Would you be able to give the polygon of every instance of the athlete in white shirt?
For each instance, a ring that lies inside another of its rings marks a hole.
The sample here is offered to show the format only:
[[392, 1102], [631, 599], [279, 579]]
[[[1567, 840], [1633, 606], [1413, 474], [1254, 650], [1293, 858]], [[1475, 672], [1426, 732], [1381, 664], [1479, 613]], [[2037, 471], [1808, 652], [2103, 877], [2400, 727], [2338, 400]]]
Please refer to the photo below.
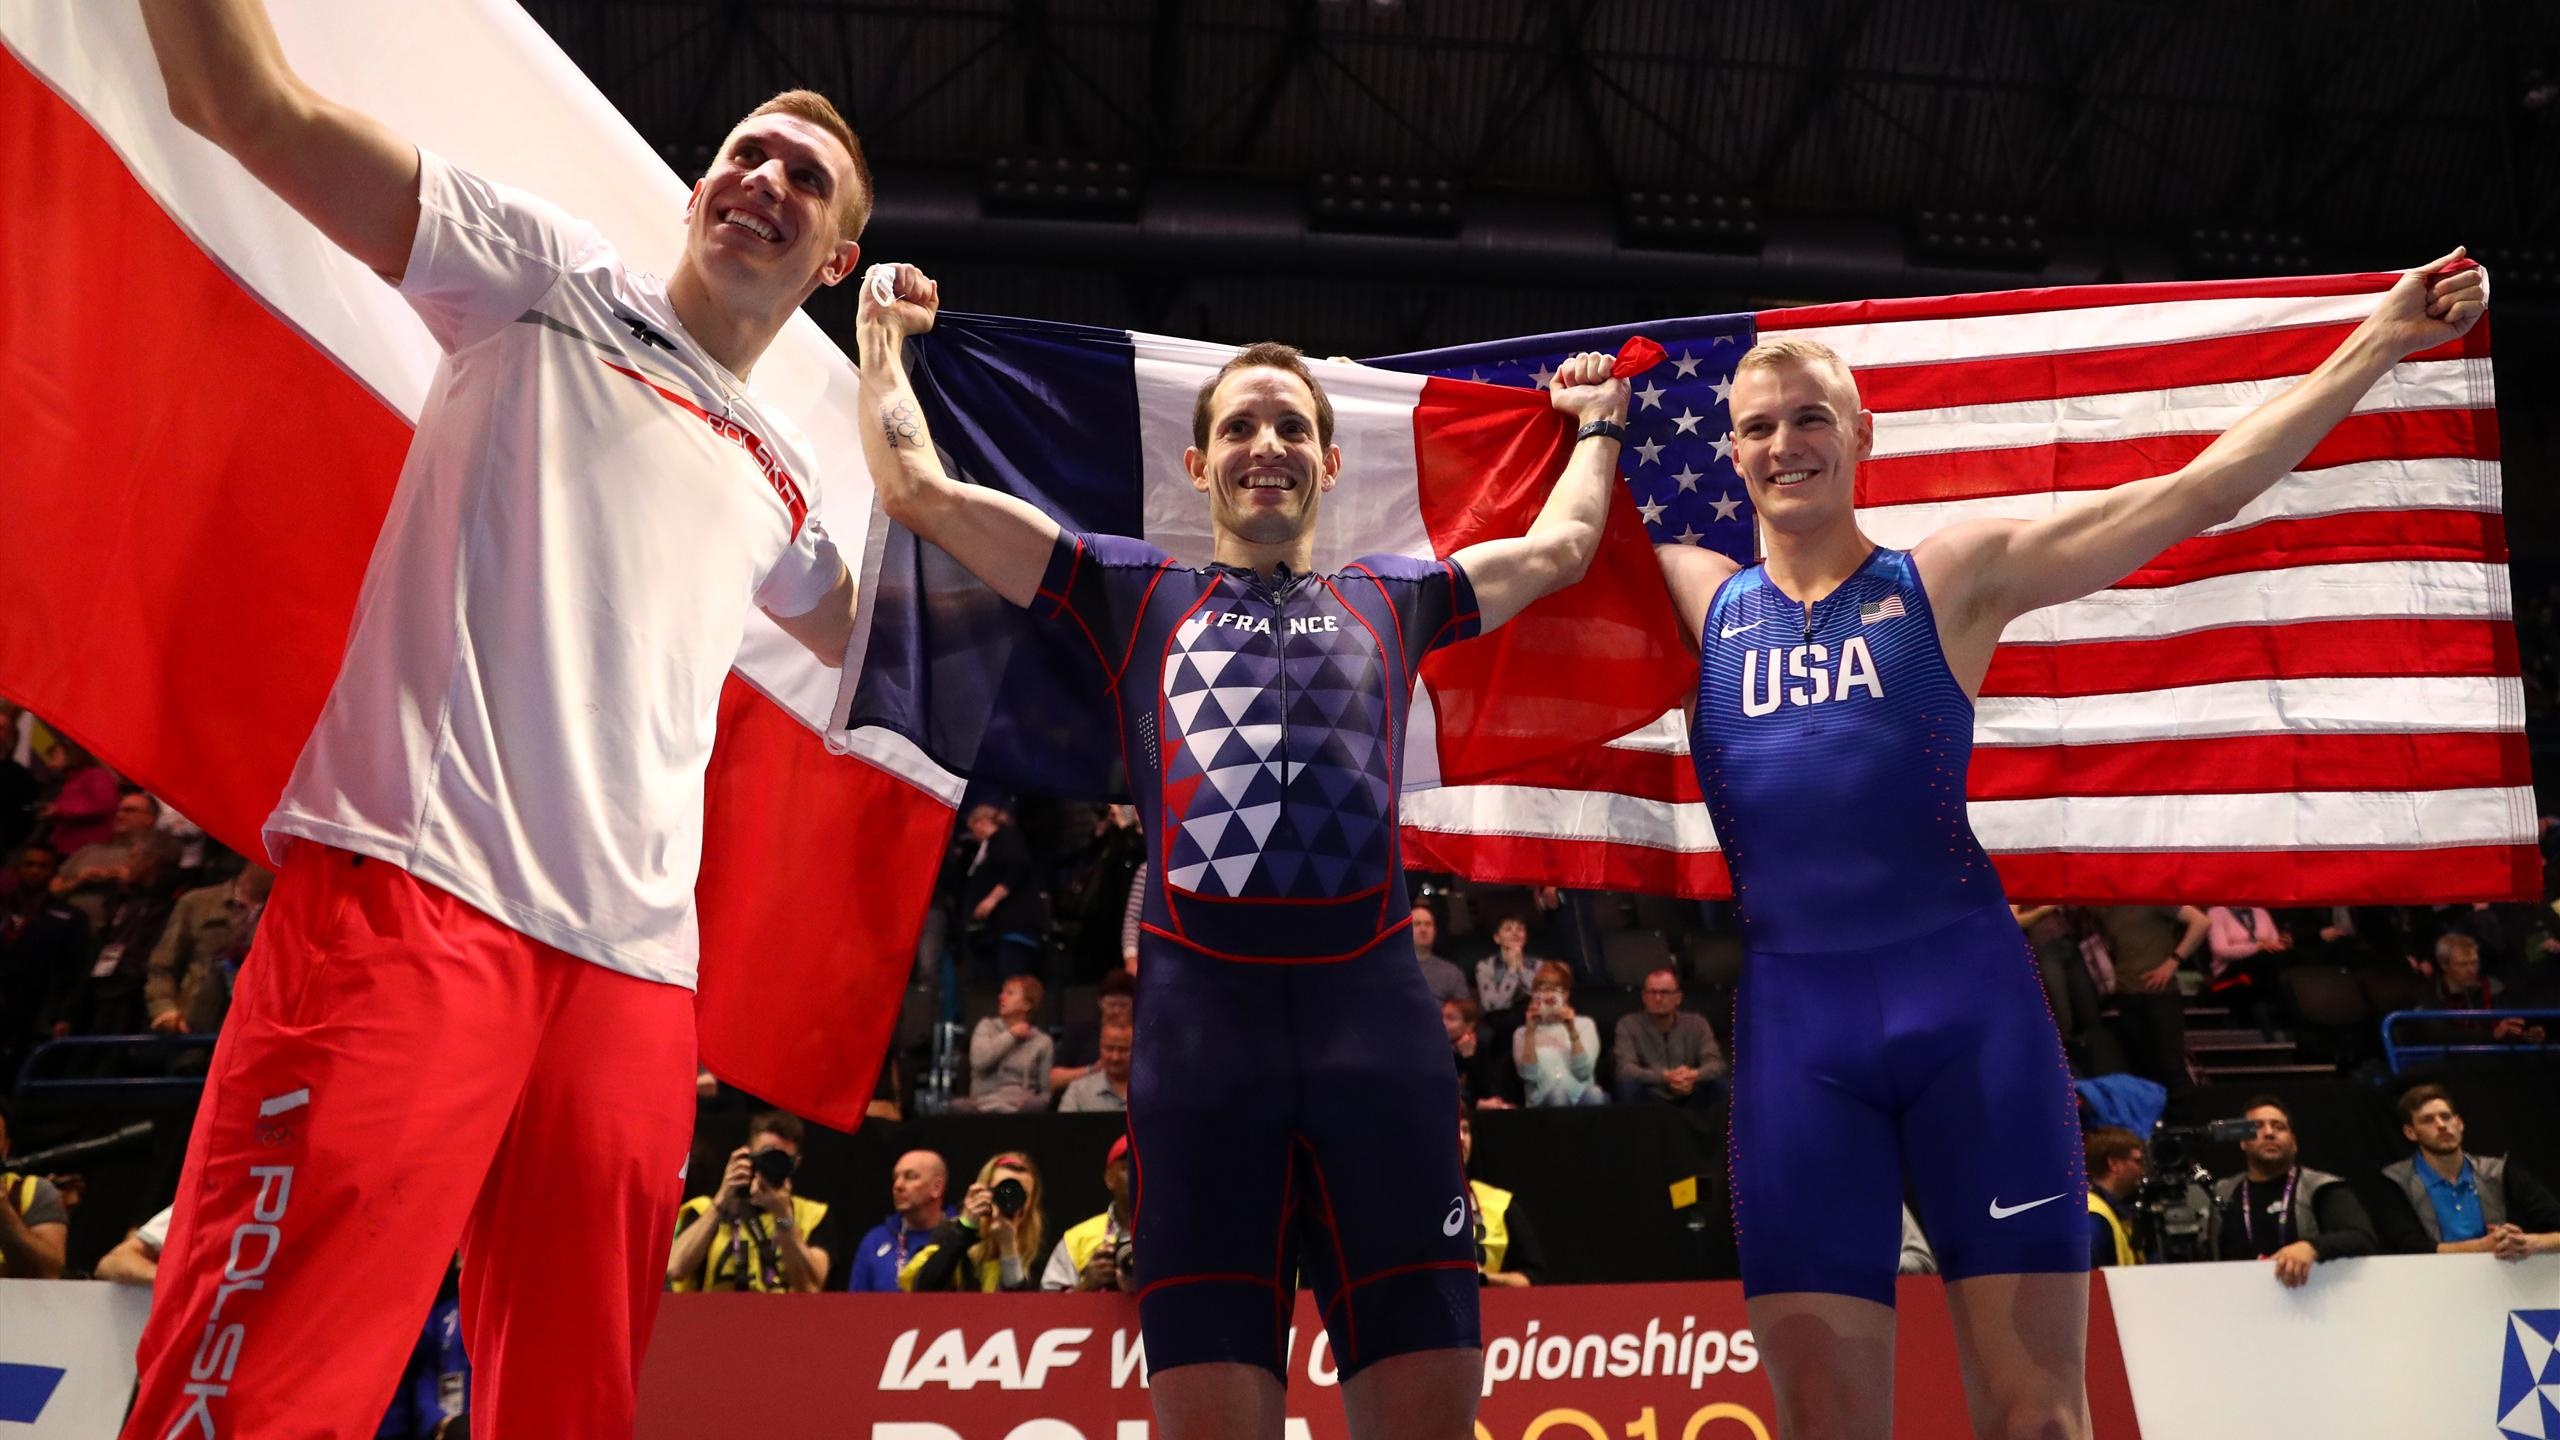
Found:
[[266, 834], [281, 871], [198, 1112], [143, 1348], [129, 1436], [369, 1433], [458, 1241], [476, 1428], [500, 1436], [626, 1435], [689, 1143], [693, 1108], [694, 885], [717, 700], [755, 606], [834, 664], [851, 634], [853, 583], [816, 520], [806, 441], [749, 388], [752, 366], [806, 296], [851, 274], [871, 193], [856, 137], [822, 97], [790, 91], [741, 121], [691, 195], [683, 257], [665, 282], [628, 268], [601, 233], [540, 201], [460, 170], [301, 83], [256, 0], [145, 0], [144, 12], [175, 117], [219, 146], [341, 247], [399, 288], [445, 351], [365, 580], [339, 675]]

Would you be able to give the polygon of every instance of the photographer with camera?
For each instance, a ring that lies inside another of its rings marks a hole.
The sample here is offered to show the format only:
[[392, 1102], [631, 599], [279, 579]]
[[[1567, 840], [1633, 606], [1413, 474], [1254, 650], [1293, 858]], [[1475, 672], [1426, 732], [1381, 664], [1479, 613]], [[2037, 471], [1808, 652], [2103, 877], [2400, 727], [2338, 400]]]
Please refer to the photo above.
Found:
[[899, 1276], [900, 1289], [913, 1293], [948, 1291], [1032, 1291], [1040, 1288], [1033, 1264], [1042, 1254], [1045, 1227], [1041, 1208], [1042, 1188], [1036, 1167], [1020, 1152], [1005, 1152], [988, 1159], [964, 1197], [960, 1216], [937, 1227], [931, 1242], [914, 1256]]
[[46, 1176], [6, 1168], [10, 1151], [6, 1111], [0, 1108], [0, 1277], [23, 1279], [58, 1279], [64, 1268], [67, 1244], [69, 1209], [62, 1191]]
[[1466, 1168], [1481, 1285], [1489, 1287], [1529, 1288], [1544, 1278], [1545, 1268], [1542, 1250], [1526, 1217], [1515, 1208], [1512, 1192], [1488, 1184], [1472, 1175], [1472, 1114], [1462, 1105], [1457, 1119], [1462, 1165]]
[[2087, 1206], [2090, 1217], [2091, 1268], [2143, 1264], [2144, 1248], [2137, 1235], [2135, 1199], [2142, 1190], [2149, 1168], [2145, 1142], [2130, 1130], [2111, 1126], [2091, 1127], [2084, 1137], [2084, 1154], [2088, 1183]]
[[2255, 1124], [2255, 1134], [2241, 1145], [2246, 1172], [2216, 1181], [2213, 1190], [2220, 1219], [2215, 1230], [2214, 1259], [2270, 1259], [2278, 1282], [2291, 1289], [2306, 1284], [2314, 1264], [2339, 1258], [2374, 1254], [2379, 1245], [2371, 1222], [2349, 1185], [2339, 1177], [2300, 1165], [2288, 1108], [2271, 1096], [2258, 1096], [2244, 1106], [2244, 1117]]
[[1041, 1288], [1047, 1291], [1094, 1291], [1115, 1289], [1134, 1293], [1138, 1287], [1133, 1258], [1132, 1199], [1128, 1138], [1125, 1134], [1114, 1141], [1105, 1159], [1104, 1182], [1111, 1199], [1107, 1210], [1077, 1224], [1062, 1235], [1045, 1268]]
[[782, 1112], [764, 1112], [750, 1122], [748, 1144], [731, 1153], [716, 1194], [685, 1201], [667, 1267], [668, 1284], [676, 1292], [723, 1290], [814, 1294], [823, 1287], [831, 1265], [830, 1251], [820, 1242], [829, 1206], [794, 1194], [792, 1184], [806, 1132], [800, 1119]]

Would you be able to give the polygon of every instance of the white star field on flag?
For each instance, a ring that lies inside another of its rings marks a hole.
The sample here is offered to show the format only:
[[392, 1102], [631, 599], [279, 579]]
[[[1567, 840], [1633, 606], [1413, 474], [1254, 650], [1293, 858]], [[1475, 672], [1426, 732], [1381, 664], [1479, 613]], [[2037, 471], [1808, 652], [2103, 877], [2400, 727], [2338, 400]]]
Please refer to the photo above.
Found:
[[1511, 354], [1493, 346], [1470, 347], [1449, 357], [1465, 361], [1438, 374], [1541, 389], [1566, 357], [1584, 351], [1615, 352], [1630, 334], [1644, 334], [1666, 348], [1667, 360], [1635, 379], [1619, 469], [1650, 537], [1659, 543], [1702, 544], [1748, 562], [1753, 550], [1752, 513], [1741, 478], [1733, 465], [1728, 402], [1734, 364], [1753, 342], [1753, 316], [1737, 315], [1668, 321], [1609, 330], [1523, 338]]

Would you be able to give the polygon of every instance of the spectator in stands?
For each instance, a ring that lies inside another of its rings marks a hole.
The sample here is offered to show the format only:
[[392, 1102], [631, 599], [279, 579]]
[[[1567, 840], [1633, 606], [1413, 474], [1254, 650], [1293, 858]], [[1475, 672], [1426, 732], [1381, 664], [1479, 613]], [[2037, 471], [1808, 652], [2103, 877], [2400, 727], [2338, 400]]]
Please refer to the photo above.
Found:
[[1043, 1194], [1037, 1170], [1027, 1156], [1009, 1151], [988, 1159], [967, 1191], [959, 1215], [937, 1227], [929, 1243], [911, 1259], [899, 1278], [901, 1288], [912, 1293], [1026, 1291], [1038, 1289], [1038, 1273], [1033, 1266], [1042, 1256], [1044, 1235]]
[[1080, 982], [1122, 968], [1119, 940], [1121, 924], [1133, 877], [1147, 850], [1134, 805], [1094, 805], [1087, 832], [1063, 865], [1055, 905], [1071, 959], [1070, 973]]
[[2378, 1216], [2383, 1240], [2397, 1253], [2491, 1253], [2510, 1261], [2560, 1251], [2560, 1200], [2540, 1181], [2503, 1158], [2470, 1154], [2463, 1149], [2464, 1124], [2444, 1087], [2426, 1083], [2409, 1090], [2398, 1103], [2404, 1136], [2419, 1148], [2412, 1157], [2383, 1169], [2397, 1203], [2384, 1206]]
[[47, 823], [46, 840], [57, 852], [67, 857], [110, 837], [120, 797], [118, 778], [73, 741], [58, 737], [43, 755], [43, 772], [38, 778], [49, 798], [37, 806], [38, 813]]
[[1932, 1248], [1909, 1205], [1904, 1203], [1901, 1210], [1902, 1235], [1897, 1275], [1927, 1275], [1940, 1273]]
[[2109, 1125], [2090, 1128], [2084, 1138], [2084, 1156], [2088, 1181], [2087, 1207], [2089, 1215], [2091, 1267], [2124, 1266], [2142, 1263], [2144, 1245], [2136, 1234], [2136, 1219], [2132, 1204], [2148, 1171], [2145, 1142], [2130, 1130]]
[[1444, 1029], [1452, 1049], [1464, 1103], [1479, 1108], [1510, 1108], [1513, 1103], [1505, 1077], [1508, 1069], [1498, 1061], [1499, 1048], [1482, 1037], [1478, 1007], [1470, 997], [1444, 1000], [1441, 1006]]
[[2116, 1067], [2113, 1048], [2101, 1039], [2100, 1002], [2071, 912], [2058, 905], [2012, 906], [2012, 912], [2036, 957], [2041, 983], [2061, 1036], [2073, 1074], [2084, 1077]]
[[112, 1283], [150, 1288], [156, 1279], [158, 1258], [165, 1244], [167, 1230], [174, 1212], [173, 1207], [164, 1207], [125, 1237], [121, 1242], [102, 1257], [93, 1272], [95, 1278]]
[[1482, 1285], [1525, 1289], [1543, 1281], [1546, 1273], [1543, 1252], [1525, 1215], [1516, 1208], [1513, 1194], [1472, 1176], [1472, 1117], [1463, 1107], [1457, 1120], [1462, 1162], [1467, 1168]]
[[99, 935], [99, 947], [88, 969], [75, 984], [66, 1005], [53, 1016], [51, 1030], [57, 1038], [70, 1035], [109, 1036], [142, 1033], [146, 1019], [144, 996], [149, 960], [168, 922], [175, 902], [170, 881], [175, 846], [155, 829], [133, 836], [128, 868], [115, 892]]
[[2277, 1280], [2288, 1288], [2306, 1284], [2315, 1263], [2375, 1253], [2379, 1245], [2372, 1224], [2350, 1186], [2339, 1177], [2300, 1165], [2289, 1110], [2274, 1097], [2260, 1096], [2247, 1101], [2243, 1115], [2257, 1124], [2255, 1136], [2241, 1145], [2246, 1171], [2215, 1182], [2214, 1193], [2221, 1218], [2213, 1246], [2215, 1259], [2271, 1258]]
[[[36, 808], [41, 790], [33, 769], [18, 758], [15, 749], [23, 710], [11, 702], [0, 700], [0, 857], [6, 857], [34, 835], [39, 823]], [[7, 889], [5, 877], [0, 877], [0, 893]]]
[[1052, 1292], [1113, 1290], [1136, 1291], [1137, 1281], [1131, 1242], [1132, 1228], [1129, 1141], [1125, 1134], [1115, 1140], [1106, 1157], [1103, 1179], [1110, 1198], [1106, 1210], [1069, 1228], [1061, 1236], [1044, 1269], [1041, 1288]]
[[1104, 1026], [1100, 1041], [1100, 1059], [1096, 1071], [1070, 1083], [1061, 1097], [1059, 1109], [1067, 1113], [1126, 1113], [1127, 1106], [1134, 1028], [1128, 1021]]
[[52, 894], [51, 883], [59, 868], [60, 854], [44, 842], [32, 842], [20, 851], [13, 872], [17, 883], [0, 902], [0, 1085], [12, 1081], [26, 1052], [50, 1036], [53, 1017], [67, 1010], [71, 995], [90, 965], [93, 934], [85, 915]]
[[226, 882], [189, 891], [180, 897], [150, 957], [144, 994], [150, 1029], [157, 1032], [211, 1034], [217, 1032], [228, 1009], [233, 981], [254, 935], [255, 926], [272, 886], [272, 873], [252, 864]]
[[138, 862], [137, 849], [146, 844], [164, 845], [163, 856], [174, 861], [176, 847], [157, 831], [158, 801], [138, 789], [127, 789], [120, 797], [112, 816], [110, 835], [67, 856], [53, 884], [55, 893], [85, 911], [94, 926], [103, 926], [105, 914], [131, 880]]
[[1435, 952], [1440, 923], [1437, 914], [1429, 904], [1417, 903], [1412, 907], [1410, 931], [1418, 961], [1427, 985], [1435, 999], [1443, 1003], [1456, 999], [1473, 999], [1473, 989], [1463, 969]]
[[[2470, 934], [2449, 930], [2438, 937], [2434, 945], [2435, 975], [2424, 1008], [2435, 1011], [2470, 1011], [2492, 1009], [2494, 982], [2483, 975], [2479, 943]], [[2464, 1024], [2428, 1022], [2434, 1043], [2522, 1042], [2539, 1045], [2545, 1042], [2546, 1030], [2520, 1016], [2507, 1016], [2487, 1024], [2476, 1022]]]
[[899, 1156], [892, 1170], [892, 1213], [863, 1237], [856, 1250], [846, 1289], [856, 1293], [897, 1293], [900, 1289], [898, 1276], [913, 1256], [929, 1243], [935, 1229], [947, 1219], [945, 1207], [948, 1173], [944, 1158], [930, 1150], [914, 1150]]
[[1726, 1065], [1719, 1043], [1705, 1017], [1680, 1009], [1683, 993], [1676, 971], [1664, 966], [1647, 974], [1641, 986], [1642, 1011], [1621, 1016], [1614, 1027], [1615, 1098], [1623, 1104], [1644, 1100], [1701, 1108], [1710, 1107], [1722, 1092]]
[[826, 1232], [828, 1205], [794, 1193], [792, 1178], [805, 1140], [805, 1126], [797, 1117], [776, 1111], [755, 1115], [748, 1127], [748, 1143], [731, 1152], [716, 1194], [688, 1199], [679, 1211], [679, 1227], [666, 1268], [670, 1287], [676, 1291], [732, 1291], [815, 1293], [822, 1288], [832, 1263]]
[[1537, 966], [1525, 1021], [1513, 1037], [1513, 1057], [1532, 1108], [1604, 1104], [1608, 1098], [1593, 1080], [1600, 1042], [1592, 1019], [1576, 1013], [1570, 1003], [1571, 970], [1554, 961]]
[[6, 1168], [6, 1157], [11, 1153], [7, 1114], [0, 1109], [0, 1279], [56, 1279], [62, 1274], [66, 1256], [69, 1212], [63, 1196], [52, 1180]]
[[1126, 1026], [1134, 1023], [1135, 976], [1129, 971], [1115, 968], [1102, 976], [1095, 1018], [1067, 1026], [1056, 1042], [1048, 1083], [1052, 1092], [1062, 1093], [1076, 1081], [1100, 1073], [1102, 1031], [1114, 1025]]
[[1146, 885], [1150, 872], [1150, 864], [1142, 862], [1134, 874], [1121, 920], [1120, 939], [1123, 969], [1134, 978], [1138, 967], [1138, 939]]
[[1520, 1007], [1530, 996], [1543, 967], [1526, 953], [1528, 932], [1524, 919], [1508, 914], [1497, 921], [1494, 930], [1495, 952], [1477, 963], [1476, 997], [1483, 1013], [1488, 1015]]
[[2211, 924], [2203, 910], [2191, 906], [2120, 906], [2100, 908], [2093, 913], [2114, 967], [2119, 1013], [2128, 1032], [2129, 1059], [2135, 1072], [2164, 1086], [2173, 1096], [2184, 1092], [2190, 1084], [2185, 1055], [2184, 999], [2178, 984], [2178, 970], [2192, 961], [2205, 945]]
[[1018, 975], [1004, 982], [998, 993], [998, 1014], [978, 1021], [970, 1041], [971, 1094], [954, 1102], [954, 1110], [978, 1113], [1017, 1113], [1045, 1108], [1054, 1046], [1050, 1037], [1030, 1022], [1044, 1000], [1044, 989], [1036, 976]]
[[1031, 974], [1040, 968], [1043, 913], [1031, 859], [1020, 835], [1008, 822], [1005, 812], [994, 804], [980, 804], [972, 808], [967, 821], [968, 834], [975, 843], [968, 851], [961, 886], [962, 913], [974, 952], [985, 971], [1003, 979]]

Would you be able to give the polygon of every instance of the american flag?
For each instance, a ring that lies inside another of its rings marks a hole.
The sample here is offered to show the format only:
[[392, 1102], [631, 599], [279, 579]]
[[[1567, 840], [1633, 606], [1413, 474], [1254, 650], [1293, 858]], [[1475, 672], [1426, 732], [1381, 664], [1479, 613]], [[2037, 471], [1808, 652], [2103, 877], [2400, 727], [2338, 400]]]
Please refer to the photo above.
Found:
[[[2301, 465], [2233, 521], [2173, 547], [2108, 591], [2022, 617], [2003, 638], [1977, 705], [1971, 817], [2015, 898], [2101, 902], [2416, 903], [2539, 896], [2540, 870], [2506, 562], [2488, 324], [2460, 342], [2407, 358]], [[1827, 342], [1852, 364], [1876, 421], [1876, 450], [1857, 475], [1861, 527], [1878, 543], [1905, 548], [1954, 519], [2045, 516], [2131, 480], [2169, 472], [2336, 348], [2396, 276], [2374, 274], [2257, 281], [2079, 287], [1825, 306], [1646, 324], [1385, 359], [1378, 364], [1529, 385], [1565, 355], [1648, 333], [1694, 369], [1665, 365], [1641, 378], [1621, 467], [1655, 536], [1750, 558], [1751, 520], [1725, 437], [1731, 365], [1758, 338], [1789, 335]], [[1716, 897], [1730, 889], [1675, 713], [1620, 740], [1480, 783], [1408, 794], [1404, 822], [1412, 862], [1486, 878]]]
[[1899, 595], [1893, 595], [1877, 601], [1861, 605], [1861, 623], [1871, 625], [1884, 620], [1904, 617], [1907, 611]]

